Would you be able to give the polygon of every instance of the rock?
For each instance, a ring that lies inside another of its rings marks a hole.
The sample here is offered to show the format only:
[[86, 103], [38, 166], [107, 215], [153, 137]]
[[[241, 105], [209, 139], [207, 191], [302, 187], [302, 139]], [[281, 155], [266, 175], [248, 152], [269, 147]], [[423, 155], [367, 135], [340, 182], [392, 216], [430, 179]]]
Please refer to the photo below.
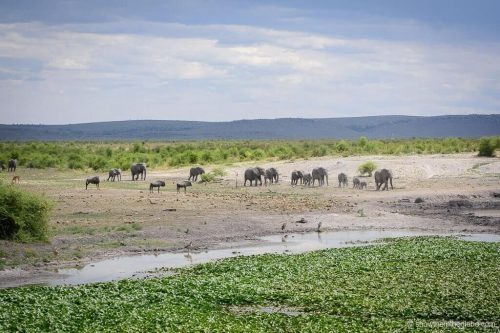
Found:
[[296, 223], [307, 223], [307, 220], [304, 218], [299, 219], [301, 220], [296, 221]]
[[499, 198], [500, 198], [500, 192], [495, 192], [491, 193], [492, 197]]
[[423, 203], [424, 201], [421, 197], [417, 197], [414, 202], [417, 203]]

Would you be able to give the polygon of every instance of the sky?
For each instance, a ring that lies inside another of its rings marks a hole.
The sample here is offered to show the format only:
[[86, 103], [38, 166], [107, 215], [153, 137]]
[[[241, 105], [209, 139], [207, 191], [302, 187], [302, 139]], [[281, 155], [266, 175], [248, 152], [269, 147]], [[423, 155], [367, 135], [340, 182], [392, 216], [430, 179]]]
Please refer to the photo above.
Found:
[[362, 0], [288, 1], [212, 0], [109, 0], [0, 0], [0, 124], [55, 124], [144, 119], [213, 121], [266, 118], [318, 118], [387, 115], [499, 114], [500, 108], [500, 0]]

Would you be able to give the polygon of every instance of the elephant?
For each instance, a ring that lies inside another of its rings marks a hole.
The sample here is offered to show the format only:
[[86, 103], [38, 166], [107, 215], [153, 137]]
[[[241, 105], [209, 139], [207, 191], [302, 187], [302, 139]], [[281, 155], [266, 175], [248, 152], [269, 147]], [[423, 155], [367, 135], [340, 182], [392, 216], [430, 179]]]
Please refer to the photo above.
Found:
[[318, 181], [319, 186], [323, 186], [326, 178], [326, 183], [328, 187], [328, 175], [327, 170], [321, 167], [320, 167], [312, 170], [312, 175], [313, 185], [314, 187], [315, 180], [319, 180]]
[[192, 183], [189, 181], [185, 181], [181, 183], [177, 183], [177, 193], [179, 193], [181, 188], [185, 188], [184, 189], [185, 194], [186, 192], [187, 187], [192, 186]]
[[4, 163], [2, 162], [0, 162], [0, 167], [1, 171], [5, 170], [6, 168]]
[[116, 177], [119, 180], [117, 181], [121, 181], [121, 173], [122, 173], [121, 169], [111, 169], [109, 172], [107, 181], [111, 180], [110, 179], [114, 182]]
[[303, 175], [303, 184], [306, 186], [310, 186], [311, 184], [312, 179], [312, 175], [310, 173], [306, 173], [308, 174]]
[[16, 170], [17, 165], [17, 161], [16, 159], [12, 159], [8, 161], [8, 172], [15, 172]]
[[98, 189], [99, 189], [99, 187], [100, 181], [99, 176], [93, 176], [95, 177], [90, 177], [86, 179], [86, 190], [88, 189], [88, 185], [91, 184], [95, 184]]
[[279, 178], [278, 171], [274, 168], [268, 168], [270, 169], [266, 169], [265, 172], [264, 178], [265, 180], [265, 184], [267, 184], [267, 180], [269, 180], [271, 184], [273, 183], [277, 183]]
[[341, 186], [347, 187], [348, 185], [348, 179], [346, 174], [345, 173], [342, 173], [338, 174], [338, 181], [339, 183], [338, 187], [343, 187]]
[[353, 179], [353, 188], [359, 188], [360, 184], [360, 182], [359, 177], [358, 179], [357, 177]]
[[203, 168], [199, 167], [194, 167], [190, 169], [190, 175], [188, 179], [190, 182], [190, 180], [197, 181], [198, 176], [201, 175], [205, 173], [205, 171]]
[[303, 182], [303, 172], [301, 171], [293, 171], [291, 175], [291, 185], [297, 185], [299, 178], [301, 185]]
[[360, 182], [359, 187], [361, 189], [366, 189], [367, 187], [367, 183], [365, 181], [361, 181], [363, 182]]
[[132, 179], [133, 181], [138, 180], [139, 176], [140, 174], [141, 176], [141, 180], [143, 180], [143, 176], [145, 181], [146, 179], [146, 164], [144, 163], [136, 163], [138, 164], [133, 164], [131, 167]]
[[165, 182], [163, 181], [156, 181], [151, 183], [150, 184], [150, 193], [152, 193], [154, 188], [158, 188], [158, 194], [160, 190], [160, 187], [165, 187]]
[[390, 170], [383, 168], [385, 169], [377, 170], [374, 175], [376, 188], [377, 192], [384, 183], [385, 187], [381, 190], [388, 190], [388, 184], [390, 181], [391, 189], [393, 189], [392, 179], [393, 177], [392, 173]]
[[245, 181], [244, 182], [244, 186], [246, 186], [246, 181], [249, 180], [250, 182], [250, 186], [252, 186], [252, 181], [255, 181], [255, 186], [257, 186], [257, 181], [259, 181], [261, 186], [262, 184], [262, 176], [266, 174], [265, 173], [264, 169], [259, 167], [254, 167], [256, 168], [250, 168], [245, 171], [244, 177]]

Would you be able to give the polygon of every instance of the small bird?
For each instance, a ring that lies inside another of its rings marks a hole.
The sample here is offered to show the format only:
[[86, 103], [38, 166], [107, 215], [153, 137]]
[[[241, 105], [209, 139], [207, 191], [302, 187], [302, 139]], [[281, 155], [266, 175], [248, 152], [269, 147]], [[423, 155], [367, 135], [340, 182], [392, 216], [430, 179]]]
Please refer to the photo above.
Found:
[[321, 230], [322, 222], [320, 221], [317, 226], [317, 232], [321, 232]]
[[286, 222], [282, 224], [281, 230], [285, 230], [287, 223]]

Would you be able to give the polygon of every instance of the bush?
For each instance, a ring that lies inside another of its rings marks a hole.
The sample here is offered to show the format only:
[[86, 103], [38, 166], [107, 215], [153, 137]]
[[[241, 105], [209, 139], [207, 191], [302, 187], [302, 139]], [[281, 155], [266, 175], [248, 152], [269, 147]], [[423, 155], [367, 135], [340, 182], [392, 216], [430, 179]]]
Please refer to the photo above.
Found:
[[212, 173], [206, 173], [201, 175], [201, 182], [211, 182], [215, 180], [215, 175]]
[[492, 157], [495, 156], [496, 143], [493, 139], [487, 138], [481, 138], [479, 145], [479, 152], [478, 156]]
[[47, 240], [47, 232], [49, 215], [52, 205], [48, 200], [42, 197], [22, 191], [13, 186], [7, 185], [0, 183], [0, 239], [14, 240], [24, 242], [35, 240]]
[[371, 161], [367, 161], [359, 166], [358, 169], [361, 175], [368, 174], [371, 178], [373, 171], [375, 171], [377, 169], [377, 165], [373, 162]]

